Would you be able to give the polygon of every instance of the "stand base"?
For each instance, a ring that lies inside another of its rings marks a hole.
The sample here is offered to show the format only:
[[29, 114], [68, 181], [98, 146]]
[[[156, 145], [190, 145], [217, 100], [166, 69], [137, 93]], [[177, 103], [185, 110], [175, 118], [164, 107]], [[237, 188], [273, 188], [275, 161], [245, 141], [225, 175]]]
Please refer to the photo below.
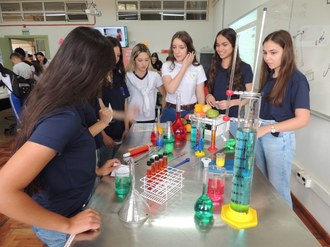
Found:
[[212, 146], [212, 145], [207, 149], [211, 152], [214, 152], [218, 150], [216, 147], [217, 146]]
[[250, 207], [248, 211], [248, 213], [241, 212], [237, 212], [232, 209], [229, 204], [227, 204], [222, 206], [221, 217], [221, 219], [227, 223], [234, 228], [240, 230], [240, 229], [244, 229], [251, 228], [257, 226], [258, 222], [257, 217], [257, 211]]
[[201, 158], [205, 156], [205, 152], [203, 151], [196, 151], [195, 154], [195, 156]]

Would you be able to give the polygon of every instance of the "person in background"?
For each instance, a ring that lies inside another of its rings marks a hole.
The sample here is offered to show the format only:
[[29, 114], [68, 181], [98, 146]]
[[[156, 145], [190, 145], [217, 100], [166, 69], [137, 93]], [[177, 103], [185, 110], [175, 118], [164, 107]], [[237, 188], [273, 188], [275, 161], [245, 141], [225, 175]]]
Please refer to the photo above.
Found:
[[[47, 246], [52, 247], [64, 246], [70, 234], [77, 234], [87, 231], [100, 229], [101, 221], [100, 214], [91, 208], [83, 210], [91, 195], [97, 176], [107, 175], [115, 169], [115, 163], [120, 163], [118, 159], [109, 160], [100, 168], [96, 168], [95, 142], [86, 125], [84, 110], [84, 103], [97, 96], [102, 88], [103, 80], [109, 71], [113, 69], [115, 63], [113, 49], [108, 40], [97, 30], [87, 27], [77, 27], [68, 34], [56, 54], [52, 62], [29, 96], [26, 107], [21, 116], [21, 130], [18, 134], [13, 156], [7, 162], [0, 171], [0, 212], [19, 221], [32, 225], [36, 234]], [[106, 127], [110, 120], [107, 116], [102, 124]]]
[[151, 59], [151, 63], [153, 68], [159, 72], [161, 72], [161, 69], [163, 64], [159, 59], [158, 55], [155, 51], [153, 54], [152, 52]]
[[[238, 114], [239, 96], [235, 95], [231, 96], [231, 99], [228, 103], [226, 92], [229, 88], [229, 84], [234, 58], [234, 49], [235, 47], [237, 34], [232, 28], [227, 28], [219, 31], [214, 42], [214, 46], [215, 53], [212, 59], [208, 83], [207, 82], [208, 89], [208, 93], [206, 96], [206, 102], [213, 107], [219, 109], [221, 114], [225, 114], [227, 108], [227, 104], [229, 104], [229, 116], [237, 118]], [[237, 50], [237, 52], [232, 91], [251, 91], [252, 87], [253, 73], [250, 65], [242, 61]], [[237, 122], [230, 122], [230, 131], [233, 136], [236, 136]]]
[[256, 164], [284, 199], [291, 208], [292, 202], [290, 194], [290, 185], [291, 169], [295, 154], [295, 135], [294, 131], [304, 127], [309, 123], [310, 115], [310, 108], [309, 85], [306, 78], [296, 67], [293, 44], [291, 34], [284, 30], [279, 30], [268, 35], [263, 42], [263, 60], [261, 69], [260, 84], [260, 91], [262, 95], [260, 114], [261, 125], [257, 134], [258, 139], [256, 146]]
[[50, 62], [48, 60], [42, 52], [37, 52], [35, 55], [35, 56], [43, 68], [44, 69], [45, 69], [49, 66]]
[[43, 67], [41, 65], [38, 61], [33, 60], [33, 56], [32, 54], [28, 54], [26, 60], [27, 61], [32, 65], [31, 67], [32, 71], [32, 75], [33, 79], [37, 81], [39, 80], [41, 75], [43, 71]]
[[[17, 53], [11, 53], [10, 58], [13, 64], [14, 64], [13, 68], [13, 72], [17, 75], [22, 77], [26, 79], [30, 79], [33, 75], [33, 71], [32, 66], [25, 62], [23, 62], [23, 58], [21, 54]], [[17, 97], [15, 94], [11, 93], [10, 96], [11, 105], [15, 107], [12, 109], [14, 109], [16, 120], [19, 121], [23, 106], [24, 102], [25, 101], [21, 98]]]
[[205, 104], [204, 84], [206, 77], [203, 67], [197, 61], [192, 39], [188, 33], [184, 31], [179, 31], [173, 35], [170, 46], [169, 61], [165, 62], [162, 67], [162, 78], [167, 92], [166, 97], [166, 104], [161, 117], [161, 122], [172, 121], [176, 120], [176, 93], [179, 92], [181, 96], [181, 117], [193, 112], [194, 106], [196, 103]]
[[[166, 99], [165, 98], [166, 94], [161, 77], [158, 73], [152, 70], [151, 63], [151, 54], [149, 50], [146, 45], [142, 44], [137, 44], [132, 50], [131, 57], [129, 63], [127, 67], [126, 80], [128, 89], [130, 93], [130, 97], [128, 99], [128, 103], [129, 107], [134, 106], [141, 106], [140, 110], [140, 114], [135, 117], [136, 122], [150, 123], [155, 121], [155, 110], [156, 106], [157, 90], [161, 93], [162, 99]], [[163, 100], [162, 104], [163, 108], [166, 102]]]
[[[114, 69], [108, 75], [105, 79], [104, 84], [102, 91], [102, 99], [106, 107], [110, 105], [113, 110], [119, 111], [123, 111], [127, 117], [128, 113], [128, 100], [127, 100], [130, 95], [126, 83], [125, 76], [126, 74], [123, 61], [122, 48], [120, 44], [119, 40], [113, 37], [107, 37], [113, 47], [116, 59], [116, 65]], [[103, 164], [105, 160], [113, 158], [115, 154], [120, 146], [120, 144], [125, 138], [129, 130], [129, 122], [126, 118], [126, 120], [115, 120], [111, 121], [109, 125], [102, 132], [103, 145], [101, 146], [100, 153], [100, 164]]]

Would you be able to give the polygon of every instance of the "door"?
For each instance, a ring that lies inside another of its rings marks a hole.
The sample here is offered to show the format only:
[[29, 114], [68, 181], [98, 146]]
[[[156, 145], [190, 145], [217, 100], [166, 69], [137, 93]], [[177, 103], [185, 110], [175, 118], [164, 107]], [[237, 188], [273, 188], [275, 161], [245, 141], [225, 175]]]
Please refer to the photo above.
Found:
[[0, 61], [3, 65], [5, 67], [9, 69], [12, 69], [12, 64], [9, 57], [12, 52], [11, 46], [9, 38], [5, 38], [7, 37], [3, 38], [0, 38]]

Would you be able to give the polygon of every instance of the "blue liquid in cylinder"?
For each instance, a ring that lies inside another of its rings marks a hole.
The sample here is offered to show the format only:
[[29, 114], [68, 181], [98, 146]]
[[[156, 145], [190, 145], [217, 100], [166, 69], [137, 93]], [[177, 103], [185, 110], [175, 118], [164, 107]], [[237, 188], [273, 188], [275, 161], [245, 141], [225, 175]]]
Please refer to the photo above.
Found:
[[230, 205], [232, 209], [238, 212], [243, 212], [247, 213], [249, 209], [250, 192], [252, 180], [254, 163], [255, 154], [256, 132], [249, 129], [238, 128], [236, 136], [236, 143], [234, 163], [234, 174], [232, 182], [232, 186], [231, 201]]

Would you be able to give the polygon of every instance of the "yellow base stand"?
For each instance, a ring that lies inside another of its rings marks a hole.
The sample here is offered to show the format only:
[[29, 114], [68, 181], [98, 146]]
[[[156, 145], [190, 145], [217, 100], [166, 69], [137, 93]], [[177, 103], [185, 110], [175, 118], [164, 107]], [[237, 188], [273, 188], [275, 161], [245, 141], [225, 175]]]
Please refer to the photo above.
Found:
[[195, 156], [201, 158], [205, 156], [205, 152], [203, 151], [196, 151], [195, 154]]
[[248, 211], [248, 213], [241, 212], [237, 212], [232, 209], [229, 204], [227, 204], [222, 206], [221, 217], [221, 219], [227, 223], [231, 226], [236, 229], [244, 229], [251, 228], [257, 226], [258, 222], [257, 217], [257, 211], [250, 207]]

